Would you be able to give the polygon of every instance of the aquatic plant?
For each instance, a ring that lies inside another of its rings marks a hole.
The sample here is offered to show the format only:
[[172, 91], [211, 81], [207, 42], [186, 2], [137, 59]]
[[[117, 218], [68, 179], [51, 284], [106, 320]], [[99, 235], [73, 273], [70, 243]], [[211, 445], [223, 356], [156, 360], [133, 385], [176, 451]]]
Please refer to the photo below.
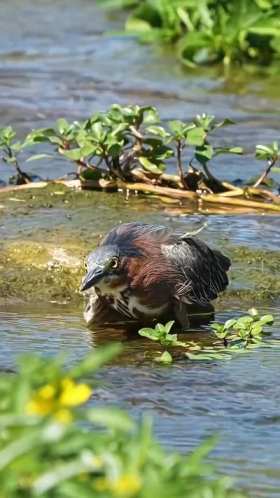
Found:
[[22, 184], [31, 182], [32, 180], [31, 176], [24, 172], [19, 165], [18, 156], [23, 147], [22, 143], [20, 141], [16, 141], [16, 133], [11, 126], [9, 126], [4, 128], [0, 128], [0, 150], [1, 158], [4, 163], [12, 165], [16, 170], [17, 177], [16, 178], [16, 183]]
[[[95, 351], [70, 368], [64, 366], [61, 358], [51, 359], [32, 354], [21, 358], [18, 374], [0, 373], [0, 465], [1, 496], [12, 498], [27, 497], [62, 498], [73, 498], [79, 496], [86, 498], [98, 497], [103, 498], [132, 498], [177, 497], [202, 498], [208, 496], [223, 498], [244, 498], [243, 494], [233, 491], [231, 480], [226, 477], [217, 477], [211, 465], [204, 461], [216, 442], [212, 439], [186, 455], [165, 451], [154, 438], [150, 419], [145, 418], [137, 425], [126, 412], [117, 408], [94, 403], [96, 383], [91, 377], [121, 350], [117, 344]], [[91, 405], [86, 404], [91, 396]]]
[[189, 0], [98, 0], [99, 5], [112, 9], [129, 9], [125, 27], [127, 33], [138, 37], [142, 42], [151, 43], [172, 44], [175, 48], [177, 57], [184, 65], [191, 67], [222, 62], [226, 69], [234, 63], [251, 63], [267, 65], [274, 61], [279, 60], [280, 50], [280, 8], [278, 0], [229, 0], [225, 1], [211, 0], [196, 1]]
[[183, 354], [189, 359], [194, 360], [204, 360], [231, 359], [234, 353], [238, 353], [261, 346], [261, 345], [270, 347], [274, 344], [271, 340], [268, 344], [263, 339], [267, 333], [265, 327], [273, 324], [274, 320], [272, 314], [260, 316], [258, 311], [253, 307], [246, 315], [236, 318], [229, 319], [225, 323], [215, 322], [211, 323], [210, 327], [218, 340], [209, 346], [203, 346], [195, 341], [189, 341], [185, 342], [179, 341], [177, 334], [170, 334], [170, 331], [175, 322], [169, 322], [165, 325], [161, 324], [157, 324], [154, 328], [143, 328], [138, 331], [140, 335], [158, 343], [168, 349], [159, 356], [153, 359], [158, 362], [165, 364], [170, 364], [173, 360], [169, 349], [175, 346], [184, 348]]
[[[16, 178], [12, 181], [18, 184], [28, 183], [33, 180], [32, 175], [24, 172], [19, 163], [23, 150], [26, 162], [43, 159], [50, 160], [58, 155], [73, 163], [76, 168], [77, 187], [114, 190], [122, 189], [154, 194], [163, 197], [170, 197], [182, 201], [210, 203], [266, 209], [280, 212], [280, 199], [278, 194], [265, 187], [269, 173], [279, 166], [279, 145], [276, 141], [271, 145], [256, 145], [256, 157], [266, 162], [265, 169], [255, 181], [253, 186], [247, 185], [237, 187], [231, 183], [223, 181], [213, 175], [211, 168], [216, 156], [223, 154], [243, 154], [243, 149], [238, 146], [214, 146], [212, 135], [217, 129], [234, 124], [229, 118], [218, 122], [214, 116], [204, 114], [198, 115], [186, 122], [175, 120], [165, 123], [160, 120], [157, 109], [151, 106], [122, 106], [114, 104], [105, 112], [96, 113], [85, 121], [68, 123], [64, 118], [59, 119], [53, 127], [32, 130], [21, 142], [16, 140], [16, 135], [11, 127], [0, 128], [0, 156], [4, 162], [16, 167]], [[177, 166], [177, 174], [166, 174], [166, 168], [171, 157], [175, 159]], [[68, 181], [64, 178], [57, 181]]]

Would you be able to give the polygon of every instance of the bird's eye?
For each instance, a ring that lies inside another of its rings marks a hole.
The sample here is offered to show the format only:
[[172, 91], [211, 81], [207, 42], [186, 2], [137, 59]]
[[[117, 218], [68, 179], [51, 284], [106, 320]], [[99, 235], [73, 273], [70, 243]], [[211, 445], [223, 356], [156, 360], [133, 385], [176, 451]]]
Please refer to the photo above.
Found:
[[111, 260], [111, 264], [110, 265], [112, 269], [117, 269], [118, 265], [119, 265], [119, 261], [117, 257], [116, 257]]

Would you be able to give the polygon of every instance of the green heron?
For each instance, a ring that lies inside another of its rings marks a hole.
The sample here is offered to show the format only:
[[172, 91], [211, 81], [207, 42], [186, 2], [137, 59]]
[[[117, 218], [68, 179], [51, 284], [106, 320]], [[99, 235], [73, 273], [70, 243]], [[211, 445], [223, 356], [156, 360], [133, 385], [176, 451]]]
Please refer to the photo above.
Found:
[[134, 321], [145, 323], [174, 318], [178, 324], [184, 328], [188, 328], [190, 311], [195, 307], [200, 313], [214, 311], [211, 303], [228, 285], [227, 271], [230, 267], [230, 260], [217, 250], [211, 249], [201, 240], [192, 236], [174, 233], [165, 227], [134, 222], [119, 225], [111, 230], [96, 250], [89, 254], [86, 265], [87, 273], [82, 283], [81, 291], [87, 291], [89, 298], [84, 314], [87, 324], [113, 323], [117, 321]]

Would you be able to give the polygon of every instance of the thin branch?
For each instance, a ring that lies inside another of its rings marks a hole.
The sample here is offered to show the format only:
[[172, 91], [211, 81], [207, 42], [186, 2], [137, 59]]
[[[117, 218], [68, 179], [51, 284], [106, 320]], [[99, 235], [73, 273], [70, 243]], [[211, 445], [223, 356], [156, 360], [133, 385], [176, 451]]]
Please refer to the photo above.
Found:
[[182, 155], [183, 145], [181, 140], [179, 138], [176, 143], [177, 162], [177, 167], [180, 179], [182, 184], [184, 185], [184, 174], [182, 162]]
[[144, 137], [135, 126], [131, 125], [129, 128], [133, 135], [134, 136], [139, 140], [143, 141]]
[[275, 156], [271, 159], [269, 160], [266, 168], [254, 184], [253, 187], [255, 188], [262, 184], [269, 174], [273, 166], [275, 165], [279, 158], [278, 154], [277, 156]]
[[24, 184], [31, 183], [32, 181], [31, 177], [20, 168], [18, 161], [16, 157], [13, 153], [11, 148], [8, 145], [7, 147], [7, 151], [9, 158], [13, 160], [14, 167], [15, 167], [19, 178]]

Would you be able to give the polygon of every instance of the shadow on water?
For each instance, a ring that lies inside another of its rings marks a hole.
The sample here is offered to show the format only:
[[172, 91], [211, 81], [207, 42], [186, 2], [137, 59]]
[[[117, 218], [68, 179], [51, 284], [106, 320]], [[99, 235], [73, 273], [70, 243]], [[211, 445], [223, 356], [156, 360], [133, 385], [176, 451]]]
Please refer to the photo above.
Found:
[[[279, 116], [280, 84], [268, 75], [247, 76], [238, 72], [231, 81], [225, 83], [212, 69], [198, 73], [184, 71], [173, 63], [173, 54], [160, 54], [152, 47], [138, 45], [135, 40], [119, 36], [103, 36], [103, 31], [120, 27], [117, 20], [108, 20], [92, 0], [46, 0], [42, 2], [27, 0], [11, 0], [0, 6], [0, 126], [13, 124], [21, 136], [33, 127], [46, 126], [61, 116], [71, 119], [81, 119], [114, 103], [134, 103], [157, 105], [164, 119], [188, 119], [197, 113], [207, 112], [221, 118], [229, 117], [238, 121], [238, 125], [225, 129], [222, 138], [217, 135], [217, 141], [244, 146], [249, 156], [220, 158], [214, 171], [227, 179], [244, 178], [255, 175], [262, 167], [250, 156], [256, 143], [269, 143], [279, 138]], [[219, 432], [221, 439], [213, 458], [218, 462], [220, 470], [236, 477], [239, 483], [251, 492], [252, 497], [272, 498], [279, 496], [280, 482], [279, 458], [280, 450], [279, 388], [280, 364], [280, 348], [270, 349], [262, 348], [229, 361], [195, 362], [180, 360], [170, 367], [161, 367], [148, 359], [146, 352], [156, 351], [157, 346], [134, 334], [118, 330], [87, 331], [81, 317], [81, 311], [68, 306], [48, 305], [20, 305], [0, 307], [0, 333], [1, 337], [0, 370], [14, 370], [17, 354], [31, 351], [47, 355], [66, 353], [69, 362], [75, 362], [93, 348], [110, 340], [123, 342], [124, 351], [118, 360], [102, 371], [103, 385], [96, 392], [95, 403], [107, 402], [128, 407], [134, 416], [139, 418], [144, 411], [150, 411], [154, 417], [156, 433], [164, 444], [182, 451], [189, 449], [214, 432]], [[108, 204], [102, 194], [90, 193], [87, 204], [55, 206], [51, 208], [44, 202], [31, 212], [26, 206], [39, 201], [30, 197], [25, 203], [10, 199], [0, 223], [1, 240], [28, 239], [62, 244], [65, 240], [94, 240], [117, 222], [135, 220], [166, 224], [183, 232], [188, 224], [197, 221], [197, 214], [190, 215], [177, 206], [149, 203], [131, 197], [125, 204], [121, 197], [113, 196]], [[245, 246], [255, 249], [275, 251], [280, 248], [280, 218], [275, 216], [259, 216], [254, 214], [241, 217], [222, 214], [208, 217], [208, 226], [202, 237], [213, 245], [223, 248]], [[43, 176], [53, 177], [69, 172], [69, 164], [61, 160], [29, 163], [28, 169]], [[216, 318], [222, 320], [246, 310], [247, 304], [238, 298], [218, 305]], [[280, 321], [279, 306], [264, 304], [259, 311], [273, 313], [276, 319], [272, 330], [274, 339], [280, 336]], [[194, 330], [187, 337], [210, 341], [208, 331]], [[248, 261], [248, 266], [261, 273], [268, 262]], [[10, 167], [0, 165], [0, 179], [6, 181], [11, 173]], [[238, 280], [232, 283], [232, 288], [242, 282], [243, 265]]]

